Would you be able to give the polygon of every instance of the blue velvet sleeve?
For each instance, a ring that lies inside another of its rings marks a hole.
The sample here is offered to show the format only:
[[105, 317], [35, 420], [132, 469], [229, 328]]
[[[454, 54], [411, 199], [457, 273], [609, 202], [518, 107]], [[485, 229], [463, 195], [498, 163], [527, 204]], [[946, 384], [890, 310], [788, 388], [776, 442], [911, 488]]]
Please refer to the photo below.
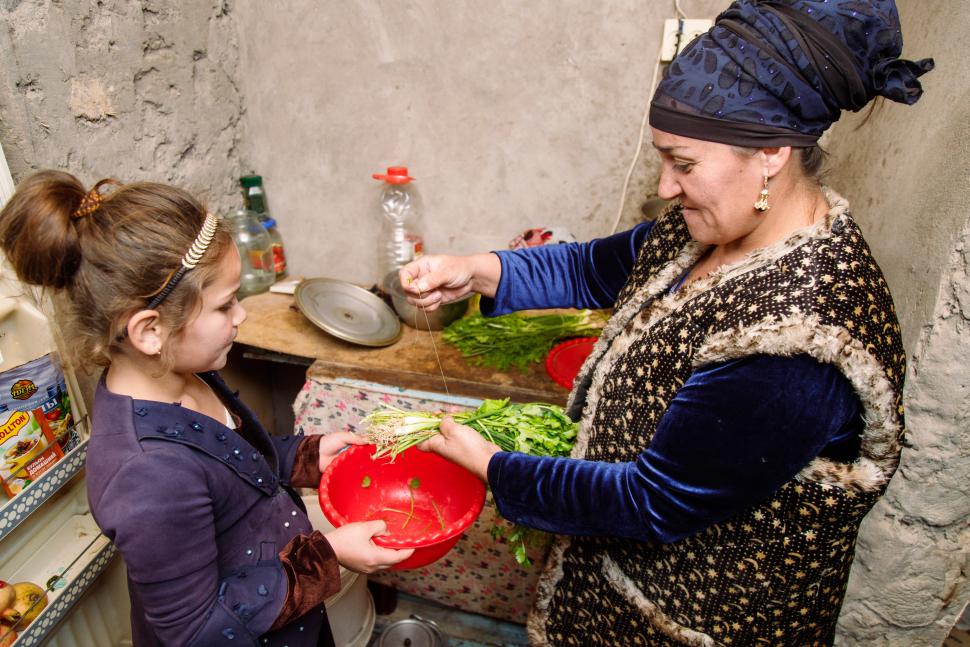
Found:
[[611, 307], [629, 275], [635, 262], [641, 245], [652, 228], [653, 221], [640, 224], [628, 231], [588, 242], [551, 245], [512, 251], [496, 251], [503, 269], [494, 299], [482, 297], [481, 310], [485, 316], [494, 316], [525, 309], [566, 308], [602, 308]]
[[500, 452], [489, 461], [488, 479], [501, 515], [513, 522], [559, 534], [620, 536], [647, 541], [670, 542], [693, 534], [763, 501], [819, 454], [849, 461], [858, 450], [859, 434], [862, 428], [861, 405], [848, 380], [833, 366], [804, 355], [794, 357], [754, 356], [703, 367], [690, 377], [669, 405], [650, 443], [633, 463], [609, 463]]

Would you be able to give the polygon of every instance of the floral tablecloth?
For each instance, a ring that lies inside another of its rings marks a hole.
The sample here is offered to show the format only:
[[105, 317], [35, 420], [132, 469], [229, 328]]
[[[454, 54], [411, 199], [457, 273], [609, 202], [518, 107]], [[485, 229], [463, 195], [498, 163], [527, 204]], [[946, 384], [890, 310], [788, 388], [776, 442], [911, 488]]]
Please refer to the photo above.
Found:
[[[444, 558], [423, 568], [406, 571], [388, 571], [367, 576], [372, 580], [410, 594], [468, 611], [524, 624], [534, 598], [537, 580], [548, 549], [548, 541], [529, 549], [528, 554], [534, 565], [524, 569], [516, 563], [508, 546], [493, 539], [489, 532], [495, 524], [502, 523], [489, 493], [483, 513]], [[477, 400], [407, 390], [366, 382], [343, 380], [327, 381], [310, 377], [294, 402], [295, 426], [298, 433], [321, 434], [343, 431], [358, 431], [362, 419], [375, 408], [389, 405], [404, 410], [440, 410], [455, 412], [477, 407]]]

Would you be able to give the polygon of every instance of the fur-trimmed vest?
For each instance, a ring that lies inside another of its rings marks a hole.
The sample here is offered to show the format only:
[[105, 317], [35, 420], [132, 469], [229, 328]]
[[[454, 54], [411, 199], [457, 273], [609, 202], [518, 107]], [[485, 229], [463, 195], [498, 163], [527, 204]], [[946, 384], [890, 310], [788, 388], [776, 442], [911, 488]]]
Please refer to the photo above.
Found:
[[618, 298], [615, 313], [578, 378], [569, 405], [575, 416], [582, 412], [581, 429], [572, 457], [611, 462], [633, 461], [648, 444], [669, 403], [696, 367], [752, 354], [791, 355], [805, 353], [839, 368], [853, 385], [863, 405], [866, 421], [859, 458], [849, 465], [818, 457], [759, 505], [688, 538], [667, 545], [599, 537], [558, 538], [539, 584], [538, 599], [528, 622], [532, 645], [777, 645], [802, 647], [831, 644], [849, 573], [860, 521], [883, 492], [897, 466], [903, 429], [902, 390], [905, 357], [889, 289], [843, 199], [827, 191], [831, 210], [823, 220], [669, 295], [669, 287], [701, 257], [705, 247], [691, 240], [680, 209], [674, 208], [659, 219], [642, 246], [631, 276]]

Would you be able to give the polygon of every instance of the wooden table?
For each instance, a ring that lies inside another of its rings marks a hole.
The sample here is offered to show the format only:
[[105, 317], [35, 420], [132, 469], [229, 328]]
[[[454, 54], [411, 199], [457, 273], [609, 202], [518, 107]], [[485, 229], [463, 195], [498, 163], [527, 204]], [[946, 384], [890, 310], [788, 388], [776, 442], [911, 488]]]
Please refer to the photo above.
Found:
[[[550, 379], [542, 364], [533, 365], [525, 373], [514, 369], [503, 371], [471, 365], [451, 346], [443, 341], [440, 333], [414, 329], [404, 324], [402, 338], [388, 347], [371, 348], [344, 342], [319, 329], [298, 310], [292, 296], [267, 292], [244, 299], [242, 303], [248, 313], [248, 318], [239, 328], [236, 343], [284, 356], [296, 356], [314, 360], [307, 372], [307, 377], [357, 379], [400, 387], [409, 390], [445, 393], [442, 371], [450, 394], [480, 398], [510, 398], [518, 402], [541, 401], [564, 405], [569, 392]], [[435, 356], [435, 348], [441, 362], [440, 372]]]

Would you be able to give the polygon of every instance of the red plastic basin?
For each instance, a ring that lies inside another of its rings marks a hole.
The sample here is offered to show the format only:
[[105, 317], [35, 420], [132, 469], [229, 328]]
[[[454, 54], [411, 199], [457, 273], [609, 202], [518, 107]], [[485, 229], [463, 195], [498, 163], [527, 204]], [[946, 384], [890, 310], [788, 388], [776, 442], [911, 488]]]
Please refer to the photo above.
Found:
[[[383, 519], [387, 524], [387, 535], [373, 537], [376, 544], [393, 549], [414, 548], [412, 556], [391, 568], [398, 570], [417, 568], [435, 561], [447, 553], [482, 511], [485, 495], [485, 484], [471, 472], [432, 453], [412, 448], [398, 455], [393, 462], [387, 457], [374, 459], [375, 445], [355, 445], [340, 453], [323, 472], [319, 489], [319, 499], [322, 511], [335, 528], [350, 522]], [[417, 487], [409, 487], [414, 479], [418, 479]]]
[[547, 356], [545, 364], [547, 372], [556, 383], [565, 388], [571, 390], [576, 377], [585, 361], [592, 351], [598, 337], [585, 337], [572, 339], [558, 344], [552, 348]]

